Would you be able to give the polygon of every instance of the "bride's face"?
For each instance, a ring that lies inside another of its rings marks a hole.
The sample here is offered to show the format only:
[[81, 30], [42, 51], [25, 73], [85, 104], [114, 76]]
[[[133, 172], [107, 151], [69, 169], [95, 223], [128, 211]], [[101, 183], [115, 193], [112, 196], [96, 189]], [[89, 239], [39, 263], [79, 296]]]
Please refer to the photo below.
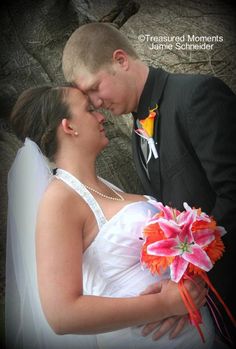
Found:
[[78, 133], [77, 139], [80, 144], [84, 150], [90, 151], [100, 151], [107, 145], [109, 141], [105, 134], [105, 130], [103, 124], [105, 120], [104, 116], [100, 113], [92, 109], [87, 96], [82, 93], [81, 91], [76, 88], [69, 88], [67, 96], [66, 101], [69, 107], [71, 117], [70, 122], [72, 126]]

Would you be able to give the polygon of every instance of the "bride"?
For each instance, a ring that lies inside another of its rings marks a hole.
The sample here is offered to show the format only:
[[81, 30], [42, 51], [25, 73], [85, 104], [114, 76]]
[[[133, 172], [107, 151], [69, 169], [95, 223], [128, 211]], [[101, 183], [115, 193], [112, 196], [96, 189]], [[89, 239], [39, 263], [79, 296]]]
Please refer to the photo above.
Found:
[[[206, 341], [204, 344], [195, 328], [189, 322], [175, 339], [170, 339], [168, 332], [154, 342], [151, 335], [145, 336], [141, 335], [141, 325], [152, 324], [167, 318], [186, 315], [187, 311], [182, 301], [176, 284], [169, 280], [168, 272], [161, 277], [153, 276], [140, 265], [140, 252], [142, 245], [142, 230], [150, 215], [158, 212], [151, 197], [125, 193], [96, 175], [95, 165], [97, 156], [108, 143], [103, 124], [105, 118], [100, 113], [91, 110], [87, 97], [80, 90], [70, 87], [46, 87], [28, 89], [18, 99], [11, 116], [12, 125], [18, 137], [26, 142], [18, 153], [9, 175], [9, 216], [7, 252], [6, 323], [6, 336], [9, 347], [38, 348], [109, 348], [113, 349], [130, 348], [146, 349], [151, 348], [169, 349], [174, 348], [211, 348], [213, 344], [214, 332], [212, 321], [205, 303], [206, 290], [198, 279], [198, 287], [186, 280], [186, 286], [195, 303], [201, 310], [203, 321], [202, 328]], [[57, 170], [53, 176], [37, 145], [48, 159], [56, 164]], [[158, 291], [141, 294], [147, 287], [158, 281]]]

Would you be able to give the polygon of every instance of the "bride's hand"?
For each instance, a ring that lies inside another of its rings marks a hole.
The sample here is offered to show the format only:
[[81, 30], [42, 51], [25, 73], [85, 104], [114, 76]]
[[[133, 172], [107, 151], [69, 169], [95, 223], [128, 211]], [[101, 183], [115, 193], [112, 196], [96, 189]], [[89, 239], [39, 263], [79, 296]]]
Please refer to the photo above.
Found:
[[[170, 280], [163, 280], [159, 282], [150, 285], [140, 294], [143, 295], [147, 294], [164, 293], [164, 300], [167, 300], [166, 305], [169, 309], [169, 314], [168, 318], [177, 317], [187, 314], [187, 310], [184, 304], [178, 288], [177, 284]], [[195, 277], [194, 282], [186, 280], [184, 284], [196, 307], [199, 308], [205, 304], [206, 300], [207, 290], [204, 282], [200, 277]], [[172, 332], [172, 336], [177, 336], [184, 326], [185, 321], [181, 320]], [[174, 319], [171, 320], [168, 320], [166, 324], [163, 323], [164, 326], [159, 334], [164, 332], [167, 327], [171, 329]], [[151, 326], [150, 324], [150, 328], [155, 327], [153, 321]], [[160, 325], [159, 321], [156, 326]]]
[[141, 292], [140, 295], [146, 295], [151, 294], [160, 293], [163, 285], [169, 281], [170, 280], [162, 280], [160, 281], [149, 285], [144, 289], [145, 290]]
[[169, 332], [169, 338], [172, 339], [176, 338], [181, 332], [184, 328], [188, 321], [188, 319], [187, 315], [182, 315], [184, 316], [173, 316], [158, 322], [149, 323], [144, 326], [143, 327], [141, 332], [143, 336], [147, 336], [152, 333], [152, 339], [155, 341], [159, 339], [164, 335]]
[[[162, 284], [161, 293], [163, 293], [163, 299], [166, 300], [167, 312], [169, 312], [170, 316], [175, 316], [184, 315], [188, 313], [181, 296], [179, 291], [178, 286], [175, 282], [169, 280]], [[205, 284], [203, 280], [199, 277], [194, 277], [194, 281], [186, 280], [184, 281], [184, 285], [186, 289], [197, 309], [203, 306], [206, 302], [207, 289], [205, 288]]]
[[[167, 333], [167, 332], [171, 332], [169, 334], [169, 339], [173, 339], [179, 335], [185, 326], [189, 318], [185, 315], [182, 316], [173, 316], [168, 318], [161, 321], [160, 321], [149, 323], [143, 326], [141, 332], [143, 336], [146, 336], [153, 332], [152, 337], [153, 340], [157, 340]], [[157, 293], [159, 293], [161, 290], [163, 280], [162, 282], [156, 283], [153, 284], [148, 286], [141, 294], [142, 295]]]

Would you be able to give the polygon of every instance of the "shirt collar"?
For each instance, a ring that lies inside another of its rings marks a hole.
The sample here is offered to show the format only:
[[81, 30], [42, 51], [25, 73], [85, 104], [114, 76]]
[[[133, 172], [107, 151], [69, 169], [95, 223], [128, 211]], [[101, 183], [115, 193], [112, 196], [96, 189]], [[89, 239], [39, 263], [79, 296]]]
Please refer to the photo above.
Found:
[[149, 69], [149, 73], [140, 98], [137, 111], [132, 113], [135, 119], [140, 119], [138, 120], [144, 119], [148, 116], [149, 112], [149, 110], [155, 108], [156, 104], [160, 105], [159, 104], [163, 90], [169, 74], [167, 72], [160, 68], [155, 68], [150, 66]]

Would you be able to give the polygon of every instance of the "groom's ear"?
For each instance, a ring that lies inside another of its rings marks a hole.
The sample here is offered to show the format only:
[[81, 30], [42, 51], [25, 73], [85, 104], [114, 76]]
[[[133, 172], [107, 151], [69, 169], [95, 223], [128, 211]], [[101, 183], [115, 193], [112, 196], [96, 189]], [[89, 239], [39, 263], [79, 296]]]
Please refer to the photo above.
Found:
[[71, 121], [65, 118], [63, 119], [62, 119], [61, 123], [62, 131], [63, 129], [64, 133], [69, 134], [74, 134], [75, 132], [75, 131], [72, 126], [71, 123]]
[[113, 62], [118, 64], [121, 68], [127, 70], [129, 66], [129, 60], [128, 55], [125, 51], [121, 49], [118, 49], [114, 51], [112, 56]]

